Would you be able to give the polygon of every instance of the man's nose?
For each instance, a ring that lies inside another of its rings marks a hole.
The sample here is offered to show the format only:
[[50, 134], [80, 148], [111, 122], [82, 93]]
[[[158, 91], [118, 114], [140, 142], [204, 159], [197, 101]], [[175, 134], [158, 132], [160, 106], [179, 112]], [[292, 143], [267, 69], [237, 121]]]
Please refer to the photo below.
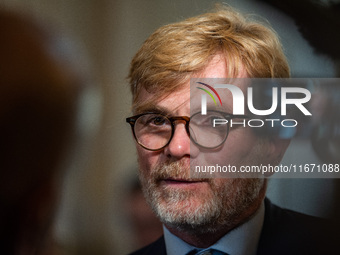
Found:
[[[191, 144], [189, 135], [186, 130], [185, 123], [178, 121], [175, 126], [174, 133], [172, 139], [169, 144], [165, 147], [164, 151], [167, 156], [179, 159], [187, 156], [188, 157], [192, 156], [192, 155], [196, 148], [191, 148], [190, 144]], [[191, 147], [195, 147], [197, 146], [193, 146]]]

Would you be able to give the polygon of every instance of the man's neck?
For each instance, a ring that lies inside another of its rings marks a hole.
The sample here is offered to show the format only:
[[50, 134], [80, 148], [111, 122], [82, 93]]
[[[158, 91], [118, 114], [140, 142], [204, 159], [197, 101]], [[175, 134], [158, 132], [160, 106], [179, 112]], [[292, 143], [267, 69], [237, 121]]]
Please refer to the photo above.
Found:
[[222, 231], [217, 231], [213, 233], [207, 233], [193, 234], [192, 231], [188, 231], [178, 230], [178, 229], [167, 226], [166, 226], [170, 232], [178, 237], [187, 243], [198, 248], [206, 248], [210, 246], [216, 242], [223, 236], [231, 230], [229, 229]]

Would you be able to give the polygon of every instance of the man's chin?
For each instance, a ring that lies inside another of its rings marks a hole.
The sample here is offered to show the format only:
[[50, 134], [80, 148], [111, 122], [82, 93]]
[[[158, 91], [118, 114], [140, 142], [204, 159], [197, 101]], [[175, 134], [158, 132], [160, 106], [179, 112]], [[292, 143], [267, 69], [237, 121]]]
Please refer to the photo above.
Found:
[[211, 226], [216, 220], [219, 214], [218, 209], [210, 204], [204, 203], [195, 197], [190, 197], [190, 198], [173, 201], [166, 201], [168, 200], [159, 201], [153, 205], [154, 210], [161, 221], [165, 225], [179, 230], [192, 231], [196, 231], [202, 228], [206, 228], [207, 226]]
[[191, 217], [187, 217], [173, 218], [170, 219], [165, 217], [163, 219], [160, 217], [161, 222], [169, 229], [171, 230], [175, 230], [181, 232], [191, 233], [195, 235], [200, 234], [202, 234], [213, 233], [217, 231], [217, 228], [222, 227], [215, 224], [217, 222], [215, 219], [211, 218], [207, 218], [204, 220], [198, 220], [192, 221]]

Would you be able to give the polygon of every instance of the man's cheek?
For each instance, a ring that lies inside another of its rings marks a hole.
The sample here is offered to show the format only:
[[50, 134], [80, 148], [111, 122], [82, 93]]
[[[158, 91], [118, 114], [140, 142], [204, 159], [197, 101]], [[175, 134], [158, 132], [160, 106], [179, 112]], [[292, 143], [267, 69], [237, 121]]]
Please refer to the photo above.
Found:
[[143, 158], [139, 157], [139, 170], [141, 174], [145, 176], [148, 175], [149, 170], [150, 168], [146, 160], [144, 159], [146, 158]]
[[137, 150], [138, 155], [138, 159], [140, 171], [141, 171], [145, 174], [146, 174], [151, 171], [150, 170], [154, 168], [155, 162], [157, 161], [155, 157], [149, 152], [143, 149], [138, 149], [140, 150]]

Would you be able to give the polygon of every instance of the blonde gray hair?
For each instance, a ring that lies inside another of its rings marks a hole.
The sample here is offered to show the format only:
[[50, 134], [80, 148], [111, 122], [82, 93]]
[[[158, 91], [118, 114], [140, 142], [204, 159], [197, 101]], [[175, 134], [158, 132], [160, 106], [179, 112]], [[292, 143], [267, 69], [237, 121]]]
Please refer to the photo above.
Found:
[[165, 96], [179, 88], [189, 79], [205, 68], [211, 58], [217, 54], [223, 54], [228, 69], [227, 78], [238, 77], [240, 67], [244, 68], [248, 76], [253, 78], [286, 78], [290, 76], [289, 67], [280, 42], [277, 35], [272, 29], [241, 14], [229, 7], [223, 7], [219, 6], [216, 11], [204, 14], [175, 23], [164, 26], [155, 31], [144, 43], [132, 60], [129, 75], [130, 84], [133, 97], [133, 105], [139, 105], [138, 96], [142, 88], [152, 93], [156, 93], [158, 98]]

